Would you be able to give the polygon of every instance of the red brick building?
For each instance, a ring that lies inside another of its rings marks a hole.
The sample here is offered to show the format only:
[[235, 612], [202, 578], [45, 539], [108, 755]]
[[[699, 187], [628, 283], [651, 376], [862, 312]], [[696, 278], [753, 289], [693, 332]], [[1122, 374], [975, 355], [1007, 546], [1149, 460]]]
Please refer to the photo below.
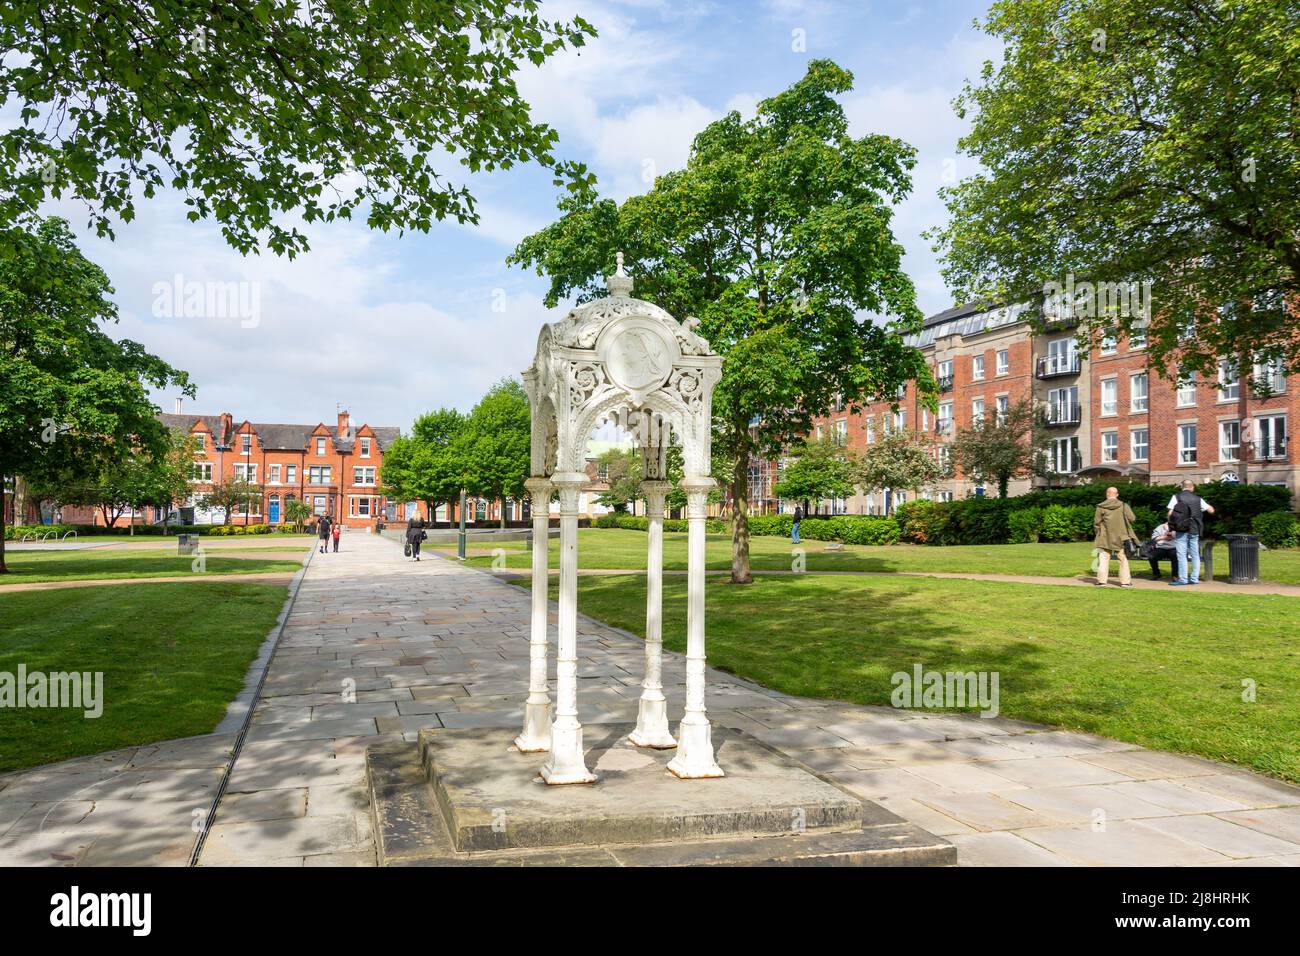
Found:
[[[1289, 428], [1300, 413], [1300, 390], [1277, 370], [1239, 357], [1223, 360], [1217, 380], [1179, 384], [1149, 367], [1144, 339], [1106, 341], [1092, 349], [1080, 349], [1074, 327], [1062, 324], [1044, 331], [1032, 328], [1026, 305], [991, 309], [965, 305], [931, 317], [912, 341], [927, 356], [939, 388], [937, 415], [919, 405], [913, 383], [902, 390], [896, 401], [876, 401], [855, 412], [842, 408], [816, 420], [813, 432], [820, 437], [834, 437], [859, 454], [886, 432], [902, 426], [931, 440], [936, 456], [945, 456], [953, 434], [981, 417], [1029, 397], [1043, 409], [1052, 436], [1051, 459], [1053, 485], [1097, 477], [1127, 477], [1156, 482], [1227, 480], [1288, 486], [1294, 495], [1300, 491], [1300, 459], [1289, 440]], [[850, 499], [822, 504], [839, 513], [884, 513], [887, 503], [884, 491], [860, 492]], [[929, 498], [946, 499], [978, 493], [976, 483], [959, 474], [922, 493]], [[776, 476], [755, 488], [751, 503], [755, 511], [793, 510], [794, 502], [779, 502], [769, 493]], [[1013, 481], [1008, 493], [1017, 495], [1048, 482], [1026, 477]], [[907, 499], [908, 493], [889, 494], [888, 507]]]

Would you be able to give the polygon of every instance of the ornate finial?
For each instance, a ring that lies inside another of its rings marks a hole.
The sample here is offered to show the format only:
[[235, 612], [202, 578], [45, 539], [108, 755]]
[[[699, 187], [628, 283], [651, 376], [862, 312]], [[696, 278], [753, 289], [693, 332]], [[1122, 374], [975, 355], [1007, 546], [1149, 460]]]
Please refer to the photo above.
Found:
[[607, 278], [607, 288], [611, 295], [630, 296], [633, 289], [633, 281], [624, 271], [624, 253], [620, 250], [616, 255], [617, 268], [615, 273]]

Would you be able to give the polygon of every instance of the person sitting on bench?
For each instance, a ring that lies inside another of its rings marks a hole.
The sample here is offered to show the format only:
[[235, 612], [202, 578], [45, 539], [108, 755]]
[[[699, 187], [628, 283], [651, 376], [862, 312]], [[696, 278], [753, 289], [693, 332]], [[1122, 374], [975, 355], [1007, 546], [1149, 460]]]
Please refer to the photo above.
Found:
[[1161, 579], [1161, 575], [1159, 562], [1163, 560], [1171, 562], [1176, 577], [1176, 554], [1175, 533], [1166, 522], [1161, 524], [1154, 529], [1147, 545], [1143, 550], [1148, 552], [1147, 556], [1152, 572], [1153, 579], [1157, 580]]

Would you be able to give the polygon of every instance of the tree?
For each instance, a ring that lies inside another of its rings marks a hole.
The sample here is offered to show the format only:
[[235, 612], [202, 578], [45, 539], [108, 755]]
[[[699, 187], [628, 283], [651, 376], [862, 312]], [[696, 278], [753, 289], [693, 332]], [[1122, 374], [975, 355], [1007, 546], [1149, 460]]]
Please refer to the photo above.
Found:
[[312, 507], [304, 501], [295, 498], [285, 501], [284, 516], [286, 521], [292, 524], [297, 531], [301, 532], [306, 521], [310, 519], [313, 513]]
[[261, 491], [258, 486], [239, 476], [215, 483], [210, 491], [199, 498], [200, 507], [221, 509], [224, 513], [223, 524], [230, 524], [232, 515], [237, 512], [248, 510], [254, 502], [260, 501]]
[[1000, 498], [1007, 497], [1009, 481], [1014, 477], [1022, 475], [1045, 475], [1047, 466], [1046, 447], [1052, 438], [1041, 413], [1030, 400], [1026, 399], [1009, 406], [1006, 412], [1000, 415], [986, 415], [970, 426], [959, 430], [950, 446], [953, 464], [966, 477], [978, 482], [996, 483]]
[[229, 244], [247, 254], [262, 245], [290, 257], [308, 247], [304, 234], [276, 219], [293, 212], [309, 223], [344, 218], [365, 207], [370, 227], [428, 230], [434, 220], [478, 221], [474, 197], [445, 170], [449, 153], [471, 174], [537, 161], [575, 188], [586, 179], [582, 167], [554, 160], [555, 131], [532, 121], [513, 78], [524, 61], [537, 65], [565, 47], [580, 47], [595, 30], [579, 17], [565, 23], [540, 18], [535, 0], [450, 0], [444, 3], [349, 4], [238, 0], [225, 4], [196, 4], [180, 0], [96, 0], [95, 4], [13, 0], [0, 23], [0, 46], [11, 53], [0, 64], [0, 102], [12, 95], [21, 110], [0, 136], [0, 175], [7, 187], [0, 201], [0, 226], [31, 216], [48, 196], [82, 201], [99, 235], [112, 235], [113, 219], [133, 220], [136, 198], [169, 186], [184, 192], [190, 220], [215, 218]]
[[493, 387], [473, 409], [455, 440], [453, 453], [461, 471], [462, 487], [471, 494], [501, 500], [500, 525], [506, 527], [505, 502], [506, 497], [521, 498], [525, 492], [524, 483], [531, 471], [531, 414], [527, 396], [521, 384], [513, 379], [505, 379]]
[[1300, 154], [1300, 17], [1294, 4], [1273, 0], [1078, 0], [997, 0], [982, 27], [1006, 45], [1003, 65], [987, 65], [978, 84], [968, 85], [956, 104], [960, 115], [974, 114], [971, 131], [959, 144], [983, 169], [945, 192], [950, 224], [931, 234], [946, 259], [945, 277], [962, 298], [1014, 299], [1073, 279], [1077, 300], [1070, 305], [1088, 337], [1130, 332], [1145, 319], [1140, 309], [1123, 308], [1127, 283], [1150, 281], [1151, 321], [1147, 336], [1152, 363], [1160, 370], [1215, 372], [1217, 359], [1246, 352], [1300, 369], [1300, 344], [1294, 310], [1300, 291], [1300, 204], [1296, 200]]
[[948, 471], [934, 454], [932, 445], [919, 439], [905, 429], [895, 429], [881, 437], [867, 449], [859, 459], [855, 475], [856, 484], [868, 491], [888, 489], [892, 492], [905, 491], [915, 492], [932, 485], [948, 476]]
[[643, 497], [640, 486], [642, 479], [642, 452], [637, 449], [611, 448], [600, 454], [597, 459], [598, 466], [603, 466], [606, 470], [608, 489], [595, 497], [598, 503], [619, 512], [626, 512], [629, 504]]
[[892, 393], [906, 380], [932, 381], [920, 352], [904, 343], [905, 335], [921, 326], [912, 283], [901, 267], [902, 249], [891, 234], [891, 205], [909, 193], [914, 149], [883, 134], [850, 138], [844, 111], [834, 97], [851, 89], [852, 75], [827, 60], [816, 60], [792, 87], [761, 103], [750, 121], [733, 111], [696, 136], [685, 168], [659, 177], [650, 192], [618, 204], [586, 190], [560, 201], [561, 219], [523, 241], [509, 259], [551, 277], [546, 302], [553, 306], [573, 292], [582, 302], [604, 294], [602, 277], [610, 272], [620, 249], [638, 266], [636, 294], [680, 317], [699, 316], [701, 333], [726, 360], [713, 402], [716, 453], [733, 466], [728, 481], [733, 513], [732, 582], [749, 583], [748, 483], [751, 458], [776, 454], [810, 430], [811, 420], [841, 399], [848, 404]]
[[[42, 221], [32, 233], [13, 233], [13, 241], [0, 260], [0, 476], [21, 476], [35, 484], [57, 475], [66, 479], [90, 477], [107, 458], [129, 450], [142, 455], [165, 455], [172, 437], [149, 397], [149, 390], [176, 387], [187, 396], [195, 394], [187, 376], [130, 340], [114, 341], [99, 327], [116, 319], [116, 308], [109, 297], [112, 290], [104, 273], [80, 254], [64, 221], [52, 218]], [[3, 518], [0, 514], [0, 573], [6, 573], [3, 545]]]
[[828, 438], [805, 442], [793, 450], [794, 460], [784, 468], [780, 479], [773, 488], [774, 493], [781, 498], [798, 501], [818, 501], [824, 498], [847, 497], [853, 493], [853, 480], [856, 463], [855, 457], [844, 447]]
[[423, 501], [431, 518], [440, 502], [450, 502], [457, 497], [464, 483], [456, 439], [465, 426], [465, 416], [453, 409], [444, 409], [424, 414], [414, 422], [411, 435], [399, 437], [386, 449], [380, 475], [383, 495], [401, 501]]

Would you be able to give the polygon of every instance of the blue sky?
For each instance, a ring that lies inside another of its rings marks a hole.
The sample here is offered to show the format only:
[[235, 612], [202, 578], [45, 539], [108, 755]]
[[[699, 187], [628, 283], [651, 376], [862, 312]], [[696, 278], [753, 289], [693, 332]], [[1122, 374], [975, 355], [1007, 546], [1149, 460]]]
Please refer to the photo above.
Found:
[[[489, 385], [529, 364], [540, 323], [560, 316], [542, 307], [543, 279], [503, 264], [518, 239], [552, 220], [556, 195], [547, 173], [522, 169], [473, 179], [483, 218], [478, 227], [443, 224], [427, 234], [371, 234], [360, 221], [309, 229], [313, 250], [292, 262], [268, 254], [245, 258], [226, 247], [215, 224], [186, 222], [179, 197], [165, 195], [140, 207], [137, 221], [118, 229], [115, 243], [82, 233], [82, 250], [107, 270], [123, 319], [114, 334], [137, 339], [194, 377], [199, 397], [184, 408], [263, 421], [331, 421], [340, 402], [357, 420], [406, 428], [417, 414], [442, 405], [468, 409]], [[912, 198], [897, 210], [895, 227], [924, 312], [932, 313], [952, 305], [921, 230], [945, 221], [936, 193], [947, 174], [968, 175], [972, 161], [955, 156], [963, 128], [949, 102], [999, 47], [971, 26], [986, 10], [986, 0], [933, 0], [923, 3], [760, 0], [559, 0], [543, 3], [544, 14], [556, 18], [582, 14], [601, 34], [579, 54], [567, 53], [538, 69], [527, 66], [518, 80], [537, 117], [558, 129], [561, 156], [584, 161], [598, 177], [602, 192], [620, 199], [648, 188], [643, 175], [683, 166], [693, 134], [731, 108], [751, 114], [755, 103], [799, 79], [809, 58], [829, 57], [855, 73], [855, 89], [843, 99], [854, 133], [879, 132], [901, 137], [920, 150]], [[156, 314], [154, 286], [180, 275], [187, 281], [255, 283], [260, 309], [256, 325], [230, 318], [182, 318]], [[80, 229], [85, 217], [73, 206], [50, 206]], [[172, 410], [172, 395], [158, 395], [164, 410]]]

